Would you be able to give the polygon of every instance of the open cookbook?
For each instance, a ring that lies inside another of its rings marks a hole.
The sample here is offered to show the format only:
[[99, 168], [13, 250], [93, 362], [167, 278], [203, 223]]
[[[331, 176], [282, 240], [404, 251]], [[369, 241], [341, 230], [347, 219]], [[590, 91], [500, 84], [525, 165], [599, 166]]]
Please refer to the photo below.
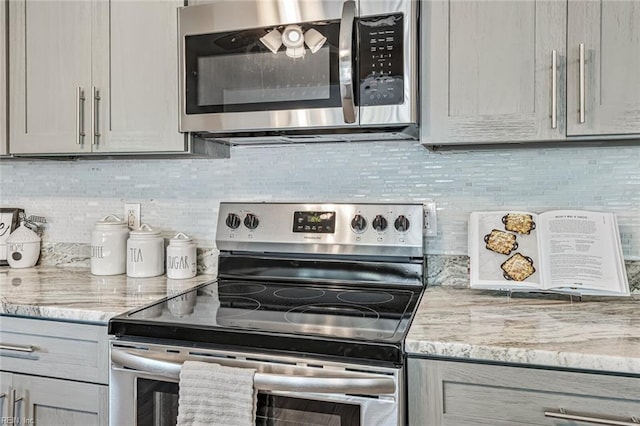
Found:
[[560, 292], [581, 295], [597, 295], [628, 296], [630, 292], [625, 269], [616, 217], [613, 213], [574, 210], [554, 210], [539, 214], [517, 211], [472, 212], [470, 216], [469, 229], [470, 288], [522, 291]]

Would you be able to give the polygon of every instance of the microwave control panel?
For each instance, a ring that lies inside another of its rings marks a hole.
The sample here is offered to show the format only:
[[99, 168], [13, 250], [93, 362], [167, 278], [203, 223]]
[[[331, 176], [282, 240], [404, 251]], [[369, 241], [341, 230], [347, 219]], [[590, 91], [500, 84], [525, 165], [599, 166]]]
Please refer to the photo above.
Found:
[[392, 14], [388, 15], [361, 17], [358, 22], [358, 27], [360, 47], [359, 52], [360, 89], [359, 104], [363, 106], [392, 105], [402, 104], [404, 99], [404, 47], [403, 43], [404, 37], [404, 18], [402, 14]]

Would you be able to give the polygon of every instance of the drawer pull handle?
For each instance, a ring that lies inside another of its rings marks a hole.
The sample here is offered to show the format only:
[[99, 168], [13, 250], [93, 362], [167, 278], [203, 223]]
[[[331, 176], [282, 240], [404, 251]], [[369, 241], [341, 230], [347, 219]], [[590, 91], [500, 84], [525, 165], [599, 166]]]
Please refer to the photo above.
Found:
[[0, 344], [0, 350], [7, 350], [23, 352], [29, 353], [34, 352], [35, 348], [34, 347], [30, 345], [26, 346], [18, 345], [4, 344]]
[[546, 417], [569, 420], [602, 425], [617, 426], [636, 426], [640, 425], [635, 417], [630, 419], [632, 421], [622, 421], [610, 419], [593, 417], [576, 414], [571, 414], [567, 413], [565, 409], [560, 409], [560, 412], [544, 411], [545, 418]]

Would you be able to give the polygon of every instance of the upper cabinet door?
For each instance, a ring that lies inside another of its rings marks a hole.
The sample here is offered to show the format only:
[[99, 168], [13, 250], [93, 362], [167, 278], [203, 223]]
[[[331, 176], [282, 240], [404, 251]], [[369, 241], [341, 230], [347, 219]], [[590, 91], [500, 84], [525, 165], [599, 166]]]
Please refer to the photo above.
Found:
[[590, 0], [588, 1], [569, 1], [568, 16], [568, 95], [567, 99], [568, 117], [568, 135], [640, 134], [640, 0]]
[[7, 64], [6, 59], [7, 59], [6, 42], [7, 31], [6, 8], [7, 4], [6, 0], [0, 0], [0, 156], [8, 154], [7, 133], [7, 111], [6, 107], [7, 101], [7, 77], [6, 68]]
[[565, 135], [564, 72], [566, 37], [566, 2], [552, 0], [546, 1], [449, 0], [424, 2], [422, 51], [423, 87], [423, 143], [435, 144], [490, 142], [507, 142], [562, 139]]
[[88, 101], [91, 84], [91, 22], [94, 3], [87, 1], [51, 1], [13, 0], [9, 3], [11, 57], [9, 74], [10, 86], [9, 106], [10, 110], [10, 153], [79, 153], [91, 151], [91, 144], [87, 137], [89, 120], [84, 113], [84, 104]]
[[93, 152], [185, 152], [185, 135], [178, 132], [178, 49], [177, 8], [184, 5], [184, 1], [154, 0], [135, 1], [102, 1], [98, 3], [100, 19], [95, 21], [94, 38], [93, 85], [100, 99], [92, 99], [93, 132], [96, 142]]

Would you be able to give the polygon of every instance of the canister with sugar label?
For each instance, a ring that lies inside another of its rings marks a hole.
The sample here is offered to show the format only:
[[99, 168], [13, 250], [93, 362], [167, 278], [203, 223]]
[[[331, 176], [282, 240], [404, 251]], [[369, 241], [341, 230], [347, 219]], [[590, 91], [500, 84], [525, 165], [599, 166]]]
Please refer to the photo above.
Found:
[[178, 233], [171, 239], [167, 249], [166, 265], [167, 269], [167, 277], [171, 279], [184, 279], [196, 276], [197, 270], [197, 261], [196, 246], [192, 239], [183, 233]]
[[160, 231], [152, 229], [149, 225], [143, 224], [138, 229], [130, 231], [130, 236], [127, 242], [127, 255], [126, 270], [127, 276], [134, 277], [152, 277], [164, 274], [164, 240], [160, 235]]
[[91, 236], [91, 255], [90, 259], [91, 269], [91, 273], [95, 275], [116, 275], [125, 273], [126, 269], [126, 247], [129, 230], [125, 221], [114, 215], [110, 215], [95, 223]]

